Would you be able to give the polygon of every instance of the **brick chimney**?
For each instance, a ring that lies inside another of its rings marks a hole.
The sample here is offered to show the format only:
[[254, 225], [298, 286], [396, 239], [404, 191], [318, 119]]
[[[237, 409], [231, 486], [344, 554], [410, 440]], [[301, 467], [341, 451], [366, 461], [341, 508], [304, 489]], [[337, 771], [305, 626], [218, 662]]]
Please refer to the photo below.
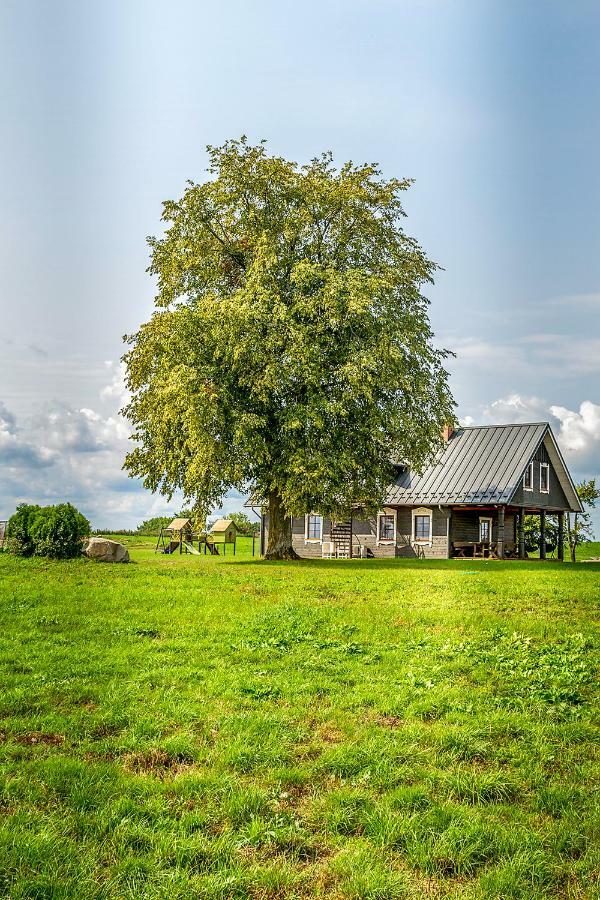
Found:
[[442, 433], [444, 443], [448, 443], [454, 432], [453, 425], [449, 424], [445, 424], [443, 428]]

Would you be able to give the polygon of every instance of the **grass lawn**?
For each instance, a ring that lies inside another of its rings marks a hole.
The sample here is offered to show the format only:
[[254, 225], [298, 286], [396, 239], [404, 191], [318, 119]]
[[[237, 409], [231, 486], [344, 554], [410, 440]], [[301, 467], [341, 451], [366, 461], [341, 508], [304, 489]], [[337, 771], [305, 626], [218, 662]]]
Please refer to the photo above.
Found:
[[600, 846], [598, 707], [600, 565], [485, 561], [309, 561], [275, 564], [250, 558], [248, 540], [224, 558], [154, 555], [151, 540], [130, 538], [133, 565], [110, 566], [83, 560], [66, 563], [0, 557], [0, 787], [0, 896], [15, 898], [372, 898], [599, 898]]

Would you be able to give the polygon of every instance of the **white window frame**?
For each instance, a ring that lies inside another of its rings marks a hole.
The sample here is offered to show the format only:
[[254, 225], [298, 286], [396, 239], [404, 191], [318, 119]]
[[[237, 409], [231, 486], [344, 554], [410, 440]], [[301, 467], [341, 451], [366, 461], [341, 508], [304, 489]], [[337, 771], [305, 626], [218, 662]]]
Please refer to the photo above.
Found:
[[[397, 531], [397, 514], [395, 510], [387, 510], [385, 509], [377, 513], [377, 545], [391, 545], [396, 543]], [[393, 517], [393, 538], [380, 538], [380, 521], [383, 516], [388, 517]]]
[[489, 522], [489, 543], [491, 544], [493, 540], [493, 518], [488, 516], [479, 516], [479, 541], [481, 544], [483, 540], [481, 532], [481, 528], [482, 522]]
[[[323, 535], [323, 516], [313, 512], [305, 515], [305, 542], [310, 543], [322, 543]], [[320, 536], [317, 538], [308, 536], [309, 528], [309, 517], [314, 517], [320, 520]]]
[[[523, 490], [533, 492], [534, 488], [534, 464], [532, 460], [528, 465], [523, 476]], [[530, 479], [530, 485], [529, 488], [526, 484], [526, 479], [527, 473], [529, 473]]]
[[[411, 539], [412, 543], [421, 546], [432, 546], [433, 528], [433, 512], [431, 508], [420, 507], [412, 510], [412, 532]], [[429, 539], [416, 538], [415, 533], [415, 520], [417, 516], [428, 516], [430, 521], [429, 526]]]
[[[540, 462], [540, 493], [549, 494], [550, 492], [550, 467], [548, 463]], [[545, 489], [542, 486], [542, 472], [545, 468], [547, 475], [547, 485]]]

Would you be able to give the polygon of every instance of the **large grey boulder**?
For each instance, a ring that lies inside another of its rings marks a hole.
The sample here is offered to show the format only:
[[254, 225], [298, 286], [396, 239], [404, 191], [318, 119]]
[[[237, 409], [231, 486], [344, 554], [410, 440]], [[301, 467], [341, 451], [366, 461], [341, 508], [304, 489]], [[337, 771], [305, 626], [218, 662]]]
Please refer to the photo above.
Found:
[[84, 554], [91, 559], [98, 561], [116, 563], [121, 562], [126, 563], [130, 561], [129, 553], [125, 546], [119, 542], [100, 537], [92, 537], [88, 541], [84, 549]]

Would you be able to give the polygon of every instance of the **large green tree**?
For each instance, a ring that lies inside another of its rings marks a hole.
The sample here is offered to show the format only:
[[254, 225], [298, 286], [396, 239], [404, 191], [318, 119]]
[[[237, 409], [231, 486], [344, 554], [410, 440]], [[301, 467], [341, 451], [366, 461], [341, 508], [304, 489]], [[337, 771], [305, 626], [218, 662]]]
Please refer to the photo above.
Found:
[[243, 138], [209, 150], [209, 178], [201, 184], [190, 183], [181, 200], [163, 203], [164, 236], [150, 239], [151, 273], [158, 278], [157, 308], [150, 320], [127, 339], [131, 346], [125, 356], [131, 400], [125, 410], [134, 427], [135, 448], [126, 456], [126, 468], [149, 488], [169, 496], [178, 488], [204, 512], [218, 503], [228, 489], [253, 487], [269, 507], [268, 558], [293, 557], [290, 515], [315, 510], [335, 516], [346, 515], [352, 501], [373, 509], [381, 503], [396, 459], [418, 468], [424, 465], [439, 442], [443, 423], [453, 420], [453, 405], [444, 368], [446, 352], [435, 348], [422, 286], [432, 281], [435, 268], [416, 241], [403, 232], [401, 197], [410, 181], [383, 178], [377, 166], [348, 163], [337, 169], [328, 153], [303, 166], [268, 154], [264, 142], [254, 147]]

